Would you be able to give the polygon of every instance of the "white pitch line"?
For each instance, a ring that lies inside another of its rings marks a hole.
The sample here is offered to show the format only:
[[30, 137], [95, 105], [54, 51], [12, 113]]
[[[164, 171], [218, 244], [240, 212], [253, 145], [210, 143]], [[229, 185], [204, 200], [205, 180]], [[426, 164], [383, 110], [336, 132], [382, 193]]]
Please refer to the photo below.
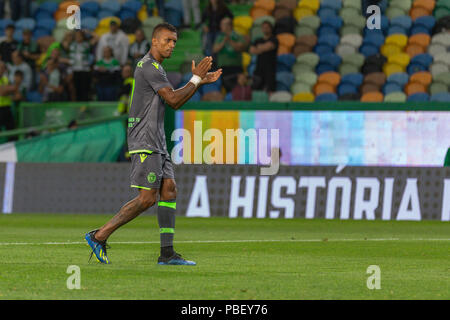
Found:
[[[237, 240], [194, 240], [176, 241], [176, 243], [200, 243], [198, 244], [207, 243], [236, 243], [281, 242], [354, 242], [377, 241], [404, 241], [408, 242], [421, 241], [450, 241], [450, 238], [432, 239], [421, 238], [415, 239], [386, 238], [385, 238], [375, 238], [371, 239], [283, 239]], [[30, 242], [0, 242], [0, 246], [29, 245], [75, 245], [86, 244], [86, 242], [81, 241], [77, 242]], [[107, 243], [111, 244], [159, 244], [159, 241], [113, 241]]]

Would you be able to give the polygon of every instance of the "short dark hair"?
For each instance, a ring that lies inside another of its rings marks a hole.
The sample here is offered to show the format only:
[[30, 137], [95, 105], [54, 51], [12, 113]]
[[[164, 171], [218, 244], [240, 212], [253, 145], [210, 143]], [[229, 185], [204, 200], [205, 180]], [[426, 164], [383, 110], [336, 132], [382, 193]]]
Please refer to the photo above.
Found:
[[164, 23], [159, 24], [156, 26], [155, 27], [152, 34], [152, 38], [156, 38], [155, 37], [160, 31], [165, 29], [178, 34], [177, 28], [172, 25], [168, 23], [164, 22]]
[[23, 79], [24, 75], [23, 71], [19, 70], [16, 70], [14, 74], [14, 76], [21, 76]]
[[13, 24], [8, 24], [5, 29], [15, 29], [15, 25]]

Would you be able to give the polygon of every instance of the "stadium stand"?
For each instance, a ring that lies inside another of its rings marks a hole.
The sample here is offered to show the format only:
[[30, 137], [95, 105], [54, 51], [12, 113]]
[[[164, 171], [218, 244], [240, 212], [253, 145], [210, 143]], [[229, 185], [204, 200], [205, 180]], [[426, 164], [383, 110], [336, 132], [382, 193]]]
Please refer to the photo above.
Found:
[[[377, 101], [448, 101], [450, 54], [450, 0], [382, 0], [379, 4], [381, 11], [381, 29], [369, 29], [362, 13], [361, 0], [257, 0], [248, 5], [230, 5], [233, 16], [233, 27], [236, 33], [245, 37], [249, 45], [262, 36], [261, 25], [266, 21], [273, 25], [275, 34], [278, 40], [277, 58], [276, 92], [256, 92], [252, 94], [254, 101], [315, 101], [358, 100], [366, 102]], [[81, 5], [81, 27], [95, 38], [108, 33], [111, 21], [116, 21], [127, 35], [131, 46], [135, 39], [134, 32], [141, 27], [149, 41], [154, 27], [164, 21], [155, 11], [151, 12], [139, 0], [71, 1], [37, 1], [33, 4], [31, 17], [13, 21], [9, 19], [0, 19], [0, 34], [4, 36], [6, 25], [15, 25], [14, 40], [21, 42], [24, 29], [33, 30], [33, 40], [42, 43], [41, 39], [53, 37], [53, 41], [63, 43], [67, 32], [67, 8], [72, 4]], [[178, 87], [185, 84], [189, 74], [191, 59], [199, 60], [203, 53], [204, 40], [202, 30], [182, 28], [173, 57], [165, 62], [165, 67]], [[181, 26], [183, 13], [181, 0], [166, 1], [166, 20], [176, 26]], [[255, 68], [256, 58], [246, 51], [242, 53], [242, 66], [245, 73], [251, 77]], [[198, 100], [212, 92], [221, 92], [224, 99], [231, 100], [231, 95], [226, 96], [222, 86], [201, 91], [191, 99]], [[28, 92], [27, 96], [35, 101], [37, 92]], [[41, 48], [41, 54], [49, 56], [46, 45]], [[207, 1], [202, 1], [203, 9]]]

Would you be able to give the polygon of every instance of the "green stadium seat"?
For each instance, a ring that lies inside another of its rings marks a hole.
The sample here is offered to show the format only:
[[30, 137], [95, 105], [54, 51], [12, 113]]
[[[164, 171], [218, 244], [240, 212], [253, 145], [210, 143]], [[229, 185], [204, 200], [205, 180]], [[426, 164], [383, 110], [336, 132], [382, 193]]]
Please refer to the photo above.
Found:
[[360, 14], [361, 12], [361, 1], [359, 0], [343, 0], [343, 7], [348, 7], [355, 8]]
[[311, 88], [312, 90], [312, 86], [304, 83], [302, 82], [295, 82], [291, 87], [291, 92], [294, 96], [295, 95], [299, 93], [304, 93], [308, 92], [312, 93]]
[[284, 91], [279, 91], [274, 93], [270, 96], [269, 101], [272, 102], [284, 103], [291, 102], [292, 98], [292, 94], [290, 92]]
[[339, 66], [339, 73], [343, 76], [347, 75], [348, 74], [357, 73], [360, 71], [360, 67], [358, 67], [354, 65], [346, 63], [344, 63]]
[[298, 22], [298, 26], [305, 26], [310, 28], [314, 30], [317, 30], [319, 27], [321, 23], [320, 18], [317, 16], [309, 16], [305, 17]]
[[386, 12], [386, 15], [390, 21], [391, 20], [396, 17], [408, 15], [408, 11], [406, 10], [401, 9], [397, 7], [392, 7], [392, 6], [388, 8]]
[[304, 64], [313, 67], [311, 68], [315, 68], [319, 62], [319, 56], [315, 53], [311, 52], [309, 53], [305, 53], [300, 55], [296, 58], [296, 62], [300, 64]]
[[448, 65], [441, 63], [433, 63], [430, 67], [430, 71], [433, 76], [434, 77], [435, 77], [440, 74], [446, 72], [450, 72], [450, 68]]
[[450, 73], [446, 72], [440, 74], [435, 77], [434, 77], [433, 81], [436, 82], [440, 82], [448, 86], [450, 86]]
[[344, 63], [353, 65], [358, 67], [362, 67], [362, 64], [363, 66], [365, 60], [365, 56], [360, 53], [354, 53], [356, 54], [352, 54], [341, 56], [342, 58], [342, 62]]
[[411, 9], [412, 5], [412, 0], [393, 0], [389, 1], [389, 7], [393, 7], [398, 8], [406, 12], [407, 12]]
[[305, 72], [298, 74], [294, 74], [296, 83], [302, 83], [306, 84], [311, 87], [317, 82], [317, 75], [315, 72], [311, 71], [312, 72]]
[[384, 102], [393, 102], [400, 103], [405, 102], [407, 101], [407, 97], [405, 93], [403, 92], [394, 92], [387, 94], [384, 98]]
[[431, 95], [444, 92], [448, 92], [448, 86], [443, 83], [438, 82], [434, 82], [430, 85], [429, 90], [429, 91]]
[[353, 26], [354, 25], [345, 25], [340, 29], [340, 33], [342, 37], [351, 34], [361, 34], [362, 32], [361, 28]]
[[257, 102], [261, 103], [268, 102], [269, 100], [269, 98], [267, 92], [263, 91], [254, 90], [253, 92], [252, 90], [252, 102]]

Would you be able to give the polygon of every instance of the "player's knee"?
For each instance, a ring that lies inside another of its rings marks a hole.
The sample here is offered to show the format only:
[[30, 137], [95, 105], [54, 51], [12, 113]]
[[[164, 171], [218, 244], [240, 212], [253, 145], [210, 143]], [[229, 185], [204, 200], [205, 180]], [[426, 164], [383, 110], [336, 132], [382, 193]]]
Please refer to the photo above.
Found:
[[155, 204], [156, 200], [156, 195], [154, 194], [148, 194], [142, 195], [142, 193], [139, 197], [140, 202], [144, 209], [145, 210], [149, 209], [151, 207]]

